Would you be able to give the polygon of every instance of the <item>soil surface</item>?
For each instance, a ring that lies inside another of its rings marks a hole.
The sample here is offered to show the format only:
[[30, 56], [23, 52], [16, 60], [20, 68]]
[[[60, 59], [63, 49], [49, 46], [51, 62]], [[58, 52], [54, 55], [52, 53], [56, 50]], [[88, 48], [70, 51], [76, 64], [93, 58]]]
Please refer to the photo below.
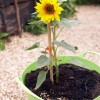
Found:
[[[28, 88], [33, 92], [44, 99], [45, 100], [92, 100], [99, 95], [100, 95], [100, 74], [96, 73], [98, 72], [88, 70], [84, 68], [83, 68], [75, 65], [69, 64], [63, 64], [59, 66], [59, 82], [57, 85], [55, 81], [55, 84], [52, 84], [49, 77], [49, 73], [48, 72], [47, 77], [45, 81], [38, 90], [34, 90], [36, 83], [37, 76], [41, 69], [35, 70], [37, 71], [32, 71], [32, 72], [27, 74], [26, 76], [25, 83]], [[54, 72], [55, 74], [55, 69], [54, 68]], [[55, 79], [55, 75], [54, 74], [54, 77]]]

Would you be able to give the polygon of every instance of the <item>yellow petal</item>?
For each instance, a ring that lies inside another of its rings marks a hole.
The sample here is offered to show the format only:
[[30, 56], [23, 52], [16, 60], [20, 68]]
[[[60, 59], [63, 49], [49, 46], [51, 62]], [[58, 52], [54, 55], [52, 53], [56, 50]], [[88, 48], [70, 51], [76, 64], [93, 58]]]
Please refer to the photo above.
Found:
[[60, 19], [59, 15], [55, 15], [55, 19], [59, 21], [60, 21]]
[[[53, 21], [56, 19], [56, 20], [60, 21], [60, 16], [58, 16], [62, 13], [60, 12], [64, 9], [61, 7], [60, 8], [60, 3], [59, 5], [58, 0], [40, 0], [40, 3], [37, 3], [36, 7], [35, 8], [38, 13], [37, 17], [38, 17], [46, 23]], [[44, 9], [48, 6], [50, 7], [50, 5], [53, 5], [51, 7], [53, 7], [54, 11], [55, 12], [50, 12], [50, 13], [46, 11], [48, 10]]]

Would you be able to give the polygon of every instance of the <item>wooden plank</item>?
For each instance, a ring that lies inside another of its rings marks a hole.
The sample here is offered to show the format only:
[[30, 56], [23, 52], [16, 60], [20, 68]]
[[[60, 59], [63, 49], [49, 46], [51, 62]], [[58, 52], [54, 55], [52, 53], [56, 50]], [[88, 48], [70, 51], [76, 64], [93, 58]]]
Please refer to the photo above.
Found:
[[[35, 1], [33, 0], [17, 0], [18, 3], [24, 2], [23, 3], [27, 1]], [[12, 4], [13, 2], [13, 0], [12, 0]]]
[[0, 32], [2, 32], [2, 25], [1, 14], [0, 17]]
[[11, 0], [0, 0], [0, 8], [2, 8], [10, 5]]
[[20, 19], [19, 10], [19, 6], [17, 2], [17, 0], [14, 0], [15, 9], [16, 17], [17, 24], [18, 32], [19, 36], [21, 36], [21, 30], [22, 32]]
[[[29, 1], [35, 1], [33, 0], [17, 0], [17, 3], [23, 3]], [[11, 0], [11, 3], [14, 3], [14, 0]]]
[[[17, 24], [15, 23], [17, 23], [16, 19], [15, 8], [14, 10], [14, 5], [13, 5], [3, 8], [3, 13], [5, 17], [5, 22], [7, 27], [7, 31], [9, 34], [13, 34], [18, 33], [17, 28]], [[21, 20], [21, 27], [26, 24], [27, 20], [31, 17], [31, 12], [32, 14], [34, 10], [33, 5], [33, 1], [29, 1], [27, 2], [19, 3], [20, 18]]]
[[0, 19], [0, 32], [2, 32], [2, 25], [1, 16]]
[[0, 18], [0, 27], [2, 25], [1, 16]]
[[2, 32], [2, 25], [1, 16], [0, 19], [0, 32]]
[[31, 14], [35, 11], [34, 8], [33, 1], [29, 2], [21, 3], [19, 5], [20, 12], [20, 16], [22, 25], [22, 28], [24, 24], [25, 25], [27, 21], [31, 16]]
[[2, 26], [1, 31], [6, 32], [7, 31], [6, 28], [5, 17], [3, 13], [3, 9], [0, 9], [0, 17], [2, 25], [1, 24], [1, 28]]
[[16, 17], [14, 9], [14, 6], [9, 6], [5, 8], [3, 8], [3, 13], [5, 17], [5, 22], [7, 27], [7, 31], [9, 34], [13, 34], [11, 31], [11, 30], [16, 31], [16, 26], [17, 28], [16, 21]]
[[[0, 0], [0, 8], [2, 8], [12, 5], [14, 5], [14, 0]], [[17, 3], [21, 3], [31, 1], [36, 1], [34, 0], [17, 0]]]

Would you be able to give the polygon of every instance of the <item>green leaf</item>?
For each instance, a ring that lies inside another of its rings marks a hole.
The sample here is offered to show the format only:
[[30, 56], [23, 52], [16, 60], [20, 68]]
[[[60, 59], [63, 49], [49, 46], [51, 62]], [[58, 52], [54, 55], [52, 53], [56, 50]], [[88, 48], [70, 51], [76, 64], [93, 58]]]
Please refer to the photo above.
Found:
[[32, 15], [37, 14], [37, 12], [33, 12], [35, 13], [32, 13]]
[[45, 81], [47, 72], [45, 71], [40, 71], [37, 78], [37, 81], [35, 89], [36, 90], [41, 86], [44, 81]]
[[63, 40], [61, 42], [57, 41], [53, 41], [55, 42], [53, 43], [60, 47], [62, 47], [73, 52], [77, 51], [76, 50], [76, 47], [74, 47], [68, 44]]
[[4, 38], [8, 36], [8, 33], [0, 33], [0, 39]]
[[55, 40], [53, 43], [59, 47], [61, 46], [61, 42]]
[[63, 3], [64, 2], [68, 0], [58, 0], [59, 3]]
[[60, 22], [56, 22], [61, 26], [64, 27], [71, 28], [71, 27], [79, 24], [79, 21], [75, 20], [69, 20], [65, 18], [62, 18]]
[[40, 24], [44, 21], [39, 20], [38, 21], [34, 21], [27, 24], [31, 24], [36, 25], [37, 23], [41, 23]]
[[71, 51], [74, 52], [76, 51], [75, 47], [71, 46], [73, 45], [67, 44], [63, 39], [61, 42], [61, 46], [66, 49]]
[[76, 58], [72, 58], [70, 61], [72, 62], [72, 64], [85, 68], [87, 68], [87, 65], [86, 65], [77, 59]]
[[37, 67], [40, 68], [41, 68], [49, 64], [50, 64], [51, 60], [51, 58], [46, 57], [48, 56], [42, 55], [38, 58], [37, 63]]
[[47, 54], [49, 53], [45, 51], [41, 51], [42, 54]]
[[0, 51], [4, 50], [5, 49], [5, 45], [3, 41], [1, 39], [0, 42]]
[[27, 49], [25, 50], [31, 50], [37, 48], [39, 48], [40, 44], [40, 42], [36, 42], [36, 43]]

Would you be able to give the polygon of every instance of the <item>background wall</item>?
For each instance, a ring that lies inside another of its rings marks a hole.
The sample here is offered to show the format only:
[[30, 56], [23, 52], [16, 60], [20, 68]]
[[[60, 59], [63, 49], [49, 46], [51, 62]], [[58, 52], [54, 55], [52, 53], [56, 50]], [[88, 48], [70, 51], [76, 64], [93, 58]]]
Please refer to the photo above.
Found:
[[[14, 0], [0, 0], [0, 32], [8, 32], [10, 34], [18, 34], [17, 20], [16, 17], [16, 10], [14, 2]], [[24, 24], [25, 26], [25, 24], [30, 17], [31, 17], [31, 13], [35, 12], [34, 11], [34, 6], [36, 1], [34, 0], [17, 0], [18, 7], [19, 11], [19, 16], [21, 24], [20, 28], [21, 26], [22, 28]]]

